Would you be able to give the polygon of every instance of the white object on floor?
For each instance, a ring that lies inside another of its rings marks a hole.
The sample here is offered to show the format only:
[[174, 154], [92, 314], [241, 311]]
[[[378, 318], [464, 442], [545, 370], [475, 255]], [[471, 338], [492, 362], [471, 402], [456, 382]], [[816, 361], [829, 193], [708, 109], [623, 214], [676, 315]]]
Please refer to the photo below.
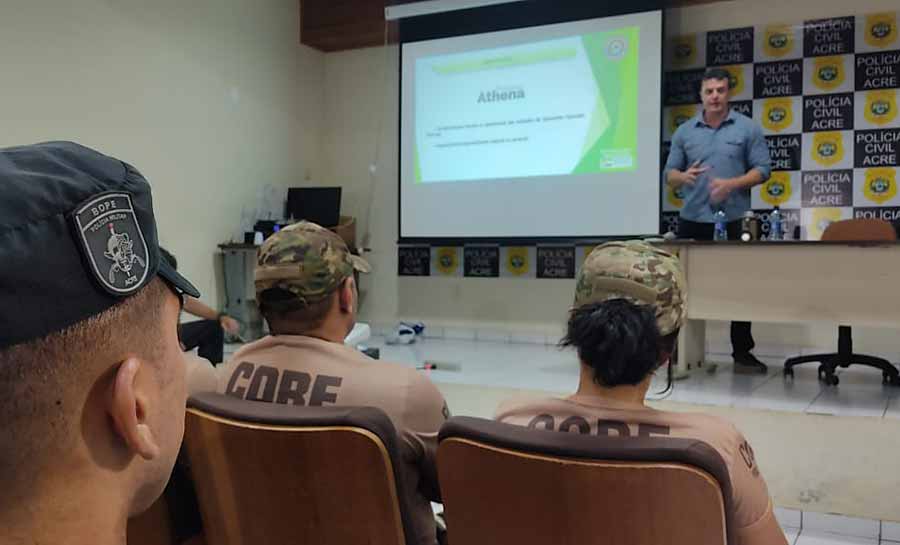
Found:
[[395, 330], [386, 336], [385, 342], [390, 345], [395, 345], [399, 344], [404, 345], [413, 343], [416, 339], [416, 333], [414, 329], [408, 325], [403, 323], [400, 323]]
[[356, 323], [351, 331], [344, 340], [344, 344], [354, 348], [370, 339], [372, 335], [371, 329], [369, 325], [365, 323]]

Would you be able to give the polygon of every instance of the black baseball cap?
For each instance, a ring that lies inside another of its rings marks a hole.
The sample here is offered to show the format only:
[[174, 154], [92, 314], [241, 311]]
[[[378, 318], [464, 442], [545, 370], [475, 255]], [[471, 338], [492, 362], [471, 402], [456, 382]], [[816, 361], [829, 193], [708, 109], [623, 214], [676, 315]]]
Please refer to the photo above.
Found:
[[0, 149], [0, 349], [46, 336], [102, 312], [138, 292], [158, 275], [179, 295], [199, 296], [197, 289], [170, 266], [160, 255], [149, 183], [135, 168], [119, 160], [73, 142], [48, 142]]

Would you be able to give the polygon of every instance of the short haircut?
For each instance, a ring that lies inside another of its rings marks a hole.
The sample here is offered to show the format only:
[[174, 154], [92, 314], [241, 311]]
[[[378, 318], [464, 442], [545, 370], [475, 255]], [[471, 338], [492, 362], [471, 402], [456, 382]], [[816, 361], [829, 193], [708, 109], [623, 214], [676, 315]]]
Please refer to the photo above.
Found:
[[[583, 305], [572, 310], [567, 326], [567, 332], [559, 345], [565, 347], [575, 347], [583, 364], [593, 368], [595, 383], [607, 387], [614, 387], [622, 385], [637, 385], [660, 367], [660, 359], [663, 354], [672, 355], [679, 331], [661, 336], [656, 320], [654, 307], [650, 305], [639, 305], [625, 299], [613, 299], [605, 301]], [[663, 393], [668, 392], [672, 386], [672, 366], [670, 358], [668, 365], [667, 386]]]
[[333, 290], [321, 300], [308, 305], [302, 305], [295, 293], [279, 288], [271, 288], [263, 291], [259, 294], [260, 312], [269, 324], [270, 330], [274, 333], [287, 333], [300, 334], [317, 329], [323, 324], [334, 303], [335, 298], [344, 284], [341, 280], [337, 288]]
[[724, 80], [728, 82], [729, 90], [731, 86], [731, 74], [727, 70], [720, 68], [708, 68], [704, 73], [700, 83], [702, 88], [702, 82], [709, 80]]
[[[71, 450], [80, 431], [82, 407], [94, 382], [110, 367], [129, 354], [136, 354], [152, 364], [158, 362], [164, 349], [162, 324], [165, 296], [170, 290], [158, 276], [136, 294], [102, 312], [62, 330], [37, 339], [0, 349], [0, 472], [0, 486], [6, 491], [22, 487], [25, 494], [38, 468], [59, 464], [60, 453]], [[9, 507], [0, 499], [0, 512]]]

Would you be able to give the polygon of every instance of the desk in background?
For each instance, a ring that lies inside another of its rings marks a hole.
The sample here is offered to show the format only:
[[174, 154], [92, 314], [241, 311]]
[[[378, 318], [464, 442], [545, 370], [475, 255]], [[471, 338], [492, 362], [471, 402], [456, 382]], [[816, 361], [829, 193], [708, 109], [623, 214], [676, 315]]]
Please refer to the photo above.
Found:
[[688, 289], [687, 319], [680, 333], [675, 375], [682, 378], [705, 358], [705, 320], [727, 321], [738, 320], [781, 323], [825, 322], [837, 325], [896, 327], [900, 333], [900, 243], [859, 244], [816, 242], [764, 242], [750, 243], [728, 242], [671, 241], [661, 245], [679, 254], [686, 274]]

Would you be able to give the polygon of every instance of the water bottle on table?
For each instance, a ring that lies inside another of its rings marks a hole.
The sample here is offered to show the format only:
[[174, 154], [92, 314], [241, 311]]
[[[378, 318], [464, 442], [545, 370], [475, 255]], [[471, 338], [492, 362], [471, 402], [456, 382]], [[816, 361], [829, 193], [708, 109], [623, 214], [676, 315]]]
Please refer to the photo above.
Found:
[[783, 217], [778, 207], [776, 206], [771, 213], [769, 219], [769, 240], [783, 240], [784, 236], [783, 229]]
[[723, 241], [728, 239], [727, 231], [727, 219], [724, 210], [720, 209], [714, 213], [714, 235], [713, 237], [715, 241]]

